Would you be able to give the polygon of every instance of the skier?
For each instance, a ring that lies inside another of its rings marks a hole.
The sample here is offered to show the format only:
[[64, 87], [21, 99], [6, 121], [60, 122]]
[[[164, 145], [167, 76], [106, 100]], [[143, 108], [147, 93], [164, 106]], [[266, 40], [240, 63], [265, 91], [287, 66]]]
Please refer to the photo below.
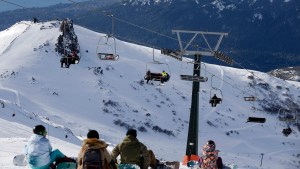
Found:
[[29, 166], [33, 169], [47, 169], [51, 166], [53, 162], [61, 158], [65, 157], [65, 156], [60, 150], [56, 149], [52, 152], [52, 147], [49, 141], [46, 137], [47, 133], [46, 128], [42, 125], [38, 125], [33, 128], [33, 133], [34, 133], [30, 138], [25, 146], [25, 155]]

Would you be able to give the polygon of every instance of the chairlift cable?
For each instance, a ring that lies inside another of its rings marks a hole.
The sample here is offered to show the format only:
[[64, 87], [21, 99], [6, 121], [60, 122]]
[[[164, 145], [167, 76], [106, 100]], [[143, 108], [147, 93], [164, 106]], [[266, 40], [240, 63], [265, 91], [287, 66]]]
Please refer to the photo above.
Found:
[[[114, 16], [115, 19], [121, 22], [125, 23], [129, 25], [131, 25], [138, 28], [145, 30], [149, 32], [151, 32], [160, 36], [168, 38], [172, 40], [178, 41], [178, 39], [176, 38], [171, 37], [167, 35], [160, 33], [156, 31], [152, 30], [148, 28], [143, 27], [133, 23], [126, 21]], [[249, 69], [248, 71], [248, 69], [244, 67], [239, 63], [234, 60], [233, 59], [234, 63], [238, 64], [241, 68], [251, 73]], [[104, 13], [97, 10], [94, 10], [94, 11], [102, 14], [106, 16], [108, 15], [106, 14], [104, 14]], [[73, 0], [66, 0], [74, 3], [77, 3], [78, 5], [78, 2], [74, 2]], [[198, 45], [194, 45], [196, 46], [203, 49], [207, 49], [205, 48], [199, 47]], [[257, 76], [258, 75], [254, 75], [256, 76], [260, 79], [262, 79]], [[187, 45], [187, 42], [183, 42], [186, 43]]]
[[[115, 16], [113, 16], [113, 18], [119, 21], [140, 29], [153, 33], [166, 38], [173, 40], [177, 42], [178, 40], [179, 39], [163, 34], [156, 31], [133, 23], [122, 19]], [[97, 10], [91, 10], [94, 12], [99, 13], [107, 17], [111, 17], [111, 16], [106, 14], [105, 12]], [[65, 0], [76, 4], [80, 4], [79, 3], [72, 0]], [[199, 47], [206, 50], [210, 50], [209, 49], [201, 47]], [[183, 42], [184, 44], [188, 44], [188, 42]], [[193, 46], [197, 46], [195, 45], [190, 45]]]
[[5, 2], [12, 5], [23, 8], [24, 9], [25, 9], [27, 8], [21, 5], [19, 5], [15, 3], [6, 1], [7, 0], [0, 0], [1, 1]]
[[[173, 40], [178, 41], [177, 39], [164, 34], [158, 32], [144, 27], [138, 25], [121, 19], [116, 17], [113, 17], [116, 19], [121, 22], [126, 23], [135, 27], [137, 27], [144, 30], [154, 33], [160, 36], [168, 38]], [[26, 7], [19, 5], [18, 4], [9, 2], [5, 0], [1, 0], [1, 1], [17, 6], [25, 9]], [[99, 13], [105, 16], [109, 16], [106, 14], [102, 11], [94, 10], [90, 9], [91, 12], [94, 12]], [[246, 68], [242, 66], [242, 65], [237, 62], [233, 60], [234, 62], [234, 63], [238, 64], [241, 68], [247, 70], [245, 71], [251, 72]], [[72, 3], [80, 5], [79, 3], [72, 0], [65, 0], [71, 2], [72, 2]], [[203, 48], [202, 47], [200, 48], [205, 49], [207, 48]], [[182, 43], [186, 43], [188, 42], [184, 42]], [[256, 74], [255, 76], [257, 76]]]
[[[126, 21], [114, 16], [115, 19], [119, 21], [133, 26], [150, 32], [157, 34], [157, 35], [177, 41], [177, 39], [164, 34], [158, 32], [150, 29], [148, 28], [143, 27], [133, 23]], [[0, 0], [0, 1], [11, 4], [15, 6], [17, 6], [25, 9], [26, 7], [19, 5], [15, 3], [9, 2], [5, 0]], [[110, 16], [109, 16], [102, 11], [94, 10], [90, 9], [90, 11], [94, 12], [99, 13], [107, 17], [112, 17]], [[239, 63], [234, 60], [233, 59], [234, 63], [235, 63], [243, 69], [251, 73], [248, 69], [244, 67]], [[65, 0], [74, 3], [79, 5], [79, 3], [72, 0]], [[264, 82], [267, 83], [263, 79], [258, 76], [254, 74], [254, 76], [255, 76], [260, 79]], [[222, 80], [226, 83], [231, 85], [233, 88], [234, 86], [227, 82], [222, 79], [220, 80]], [[207, 48], [202, 48], [202, 47], [200, 48], [205, 49]], [[183, 42], [186, 43], [188, 42]], [[236, 86], [235, 88], [237, 88]]]

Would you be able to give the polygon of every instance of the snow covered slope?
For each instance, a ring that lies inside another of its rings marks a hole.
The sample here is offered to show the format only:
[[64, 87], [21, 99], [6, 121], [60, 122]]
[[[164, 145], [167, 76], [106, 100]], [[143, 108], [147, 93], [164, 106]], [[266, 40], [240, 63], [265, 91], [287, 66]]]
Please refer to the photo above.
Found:
[[[54, 21], [35, 24], [27, 21], [23, 21], [0, 33], [0, 100], [4, 105], [0, 109], [0, 145], [1, 153], [0, 168], [13, 168], [11, 158], [15, 154], [21, 153], [26, 139], [30, 136], [32, 127], [38, 124], [44, 124], [48, 129], [53, 148], [59, 148], [69, 156], [76, 156], [79, 151], [81, 141], [86, 135], [88, 129], [95, 129], [99, 131], [102, 139], [111, 144], [110, 149], [122, 140], [128, 127], [138, 128], [138, 138], [153, 150], [158, 159], [173, 160], [181, 161], [185, 153], [191, 99], [192, 83], [187, 81], [180, 81], [179, 74], [192, 74], [193, 65], [178, 61], [165, 55], [161, 55], [159, 50], [155, 50], [154, 59], [166, 64], [150, 64], [153, 60], [152, 48], [137, 45], [117, 40], [116, 45], [120, 59], [116, 62], [99, 60], [96, 55], [97, 46], [103, 50], [108, 46], [102, 45], [98, 46], [98, 41], [104, 35], [79, 26], [74, 26], [81, 50], [81, 59], [79, 64], [71, 65], [69, 69], [60, 68], [60, 57], [55, 51], [55, 44], [59, 35], [59, 21]], [[300, 83], [281, 80], [260, 72], [206, 64], [202, 64], [202, 76], [208, 77], [208, 82], [200, 84], [199, 121], [199, 152], [201, 152], [201, 146], [209, 139], [215, 140], [216, 144], [225, 163], [235, 163], [241, 168], [268, 168], [277, 169], [287, 168], [294, 169], [299, 168], [299, 157], [300, 151], [299, 130], [292, 124], [293, 133], [288, 137], [283, 136], [281, 132], [283, 128], [287, 127], [287, 123], [278, 121], [277, 114], [280, 107], [295, 111], [299, 109]], [[147, 68], [156, 73], [165, 70], [171, 74], [171, 79], [163, 86], [145, 84], [143, 80]], [[267, 121], [263, 124], [245, 123], [248, 116], [266, 117]], [[222, 103], [213, 108], [209, 103], [212, 94], [216, 94], [223, 99]], [[258, 98], [258, 102], [245, 102], [242, 98], [254, 95]], [[256, 111], [252, 111], [252, 107], [256, 107]], [[268, 114], [265, 110], [272, 110]], [[261, 165], [262, 154], [263, 160]]]

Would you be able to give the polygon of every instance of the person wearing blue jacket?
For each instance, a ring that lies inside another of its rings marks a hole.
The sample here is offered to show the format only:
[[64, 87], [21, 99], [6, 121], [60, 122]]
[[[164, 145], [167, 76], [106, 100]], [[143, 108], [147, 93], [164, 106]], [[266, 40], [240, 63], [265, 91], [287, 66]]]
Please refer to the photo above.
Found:
[[49, 168], [53, 162], [60, 158], [66, 157], [65, 156], [60, 150], [56, 149], [52, 152], [52, 147], [49, 141], [46, 137], [47, 133], [46, 128], [42, 125], [38, 125], [33, 128], [33, 133], [34, 133], [29, 139], [26, 145], [25, 146], [25, 153], [27, 162], [29, 166], [33, 169], [49, 169]]

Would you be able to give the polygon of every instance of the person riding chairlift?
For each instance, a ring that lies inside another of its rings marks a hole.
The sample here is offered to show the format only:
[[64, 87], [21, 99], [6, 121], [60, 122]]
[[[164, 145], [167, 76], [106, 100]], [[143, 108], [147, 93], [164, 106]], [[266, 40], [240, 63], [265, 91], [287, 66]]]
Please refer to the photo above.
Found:
[[166, 73], [164, 69], [161, 74], [161, 82], [163, 85], [164, 81], [166, 81], [168, 75], [167, 72]]
[[78, 57], [76, 52], [74, 51], [72, 51], [72, 55], [70, 56], [74, 57]]

